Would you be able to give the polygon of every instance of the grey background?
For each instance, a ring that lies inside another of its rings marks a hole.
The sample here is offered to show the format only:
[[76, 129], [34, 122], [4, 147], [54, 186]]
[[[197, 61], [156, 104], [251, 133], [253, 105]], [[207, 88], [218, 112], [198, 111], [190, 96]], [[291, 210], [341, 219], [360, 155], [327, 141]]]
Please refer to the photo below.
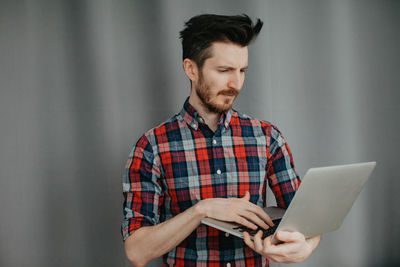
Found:
[[[244, 87], [234, 107], [245, 113], [275, 123], [284, 134], [292, 150], [297, 170], [301, 176], [311, 167], [376, 160], [377, 168], [339, 230], [324, 236], [319, 247], [308, 260], [295, 266], [392, 266], [399, 264], [400, 216], [398, 210], [400, 181], [398, 172], [400, 96], [400, 1], [327, 1], [315, 0], [283, 1], [73, 1], [0, 1], [0, 242], [0, 266], [130, 266], [125, 259], [120, 231], [122, 216], [121, 177], [126, 160], [131, 148], [142, 133], [178, 112], [189, 93], [189, 83], [182, 70], [180, 44], [177, 36], [185, 21], [194, 15], [205, 12], [228, 14], [246, 13], [264, 20], [265, 25], [258, 39], [250, 48], [249, 60], [250, 66]], [[155, 260], [148, 266], [159, 266], [159, 260]]]

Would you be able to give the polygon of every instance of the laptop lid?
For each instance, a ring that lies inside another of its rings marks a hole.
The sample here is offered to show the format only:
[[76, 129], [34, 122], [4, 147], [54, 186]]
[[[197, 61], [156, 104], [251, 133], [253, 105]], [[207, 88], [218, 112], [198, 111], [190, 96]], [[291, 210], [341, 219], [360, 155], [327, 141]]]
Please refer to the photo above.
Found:
[[304, 178], [291, 203], [285, 213], [282, 220], [277, 229], [277, 230], [294, 231], [301, 232], [305, 237], [309, 237], [333, 231], [339, 228], [370, 175], [375, 167], [376, 162], [362, 163], [309, 169]]
[[[277, 218], [283, 214], [283, 218], [276, 230], [295, 231], [301, 232], [306, 237], [318, 235], [336, 230], [340, 226], [376, 165], [375, 161], [374, 162], [361, 163], [326, 167], [314, 168], [310, 168], [302, 180], [302, 182], [286, 212], [278, 208], [266, 208], [264, 209], [270, 216], [273, 219]], [[228, 222], [224, 222], [210, 218], [204, 218], [202, 223], [234, 235], [243, 238], [242, 232], [236, 229], [239, 224]]]

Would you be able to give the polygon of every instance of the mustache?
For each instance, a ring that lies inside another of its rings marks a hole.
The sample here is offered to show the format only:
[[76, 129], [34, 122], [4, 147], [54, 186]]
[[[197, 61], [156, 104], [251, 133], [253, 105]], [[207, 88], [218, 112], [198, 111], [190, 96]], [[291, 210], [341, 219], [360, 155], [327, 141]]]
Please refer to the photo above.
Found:
[[224, 95], [237, 96], [239, 93], [240, 92], [234, 89], [226, 89], [228, 90], [223, 90], [219, 92], [218, 91], [218, 95]]

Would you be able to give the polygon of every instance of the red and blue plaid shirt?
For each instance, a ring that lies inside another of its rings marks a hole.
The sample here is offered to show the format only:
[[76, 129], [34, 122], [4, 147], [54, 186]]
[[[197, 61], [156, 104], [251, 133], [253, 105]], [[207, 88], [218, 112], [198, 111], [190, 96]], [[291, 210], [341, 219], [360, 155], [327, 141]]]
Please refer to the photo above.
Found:
[[[265, 206], [266, 187], [267, 179], [280, 207], [287, 207], [301, 182], [295, 171], [291, 151], [278, 129], [270, 123], [251, 118], [234, 110], [222, 114], [216, 132], [211, 131], [187, 99], [182, 111], [169, 120], [149, 131], [140, 138], [129, 156], [123, 179], [124, 211], [125, 220], [122, 225], [122, 233], [124, 240], [137, 229], [143, 226], [151, 226], [167, 220], [183, 212], [203, 199], [210, 198], [242, 198], [247, 190], [251, 193], [250, 201], [260, 206]], [[222, 232], [201, 224], [198, 228], [176, 247], [163, 256], [163, 264], [167, 266], [226, 266], [229, 262], [231, 266], [264, 266], [269, 263], [265, 259], [245, 245], [242, 239], [226, 235]]]

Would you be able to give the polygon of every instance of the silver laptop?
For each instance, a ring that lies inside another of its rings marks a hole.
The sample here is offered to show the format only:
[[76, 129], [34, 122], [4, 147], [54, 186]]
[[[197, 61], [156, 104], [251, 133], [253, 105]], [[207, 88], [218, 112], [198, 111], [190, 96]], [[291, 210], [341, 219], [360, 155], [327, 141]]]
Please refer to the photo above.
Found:
[[[278, 243], [275, 237], [275, 232], [279, 230], [290, 231], [297, 231], [301, 233], [306, 237], [309, 237], [333, 231], [339, 228], [370, 175], [375, 167], [376, 162], [369, 162], [365, 163], [361, 163], [309, 169], [304, 177], [300, 186], [286, 211], [276, 207], [270, 207], [264, 208], [265, 212], [274, 220], [280, 224], [275, 227], [263, 236], [273, 234], [272, 243]], [[210, 218], [204, 218], [202, 223], [238, 237], [243, 238], [244, 227], [235, 223], [221, 221]]]

